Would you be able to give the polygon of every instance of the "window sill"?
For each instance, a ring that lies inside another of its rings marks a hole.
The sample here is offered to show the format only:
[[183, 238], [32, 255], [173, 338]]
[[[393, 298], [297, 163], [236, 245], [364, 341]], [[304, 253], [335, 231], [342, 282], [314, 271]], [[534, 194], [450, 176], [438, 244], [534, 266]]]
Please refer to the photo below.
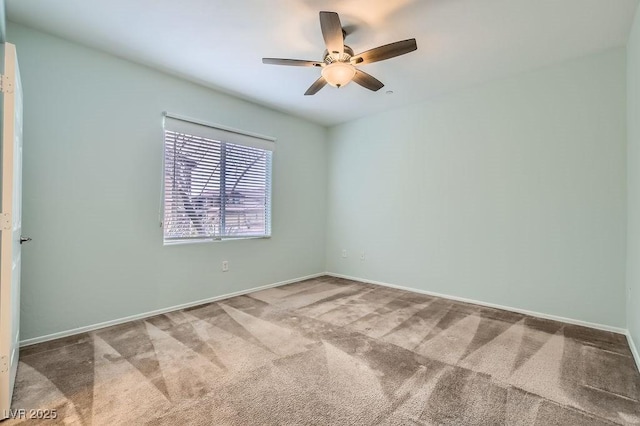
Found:
[[252, 240], [269, 239], [272, 237], [270, 236], [254, 236], [232, 237], [228, 237], [221, 239], [206, 238], [200, 239], [190, 239], [180, 240], [164, 241], [162, 246], [173, 246], [193, 244], [216, 243], [243, 240]]

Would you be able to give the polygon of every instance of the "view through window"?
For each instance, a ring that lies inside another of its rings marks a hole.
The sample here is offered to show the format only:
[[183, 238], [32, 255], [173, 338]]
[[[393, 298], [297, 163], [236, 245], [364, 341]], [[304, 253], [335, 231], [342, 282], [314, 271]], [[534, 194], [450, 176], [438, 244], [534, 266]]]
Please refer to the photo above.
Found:
[[164, 217], [163, 224], [165, 244], [189, 241], [200, 241], [270, 236], [272, 142], [267, 141], [247, 135], [176, 119], [165, 118], [164, 144]]

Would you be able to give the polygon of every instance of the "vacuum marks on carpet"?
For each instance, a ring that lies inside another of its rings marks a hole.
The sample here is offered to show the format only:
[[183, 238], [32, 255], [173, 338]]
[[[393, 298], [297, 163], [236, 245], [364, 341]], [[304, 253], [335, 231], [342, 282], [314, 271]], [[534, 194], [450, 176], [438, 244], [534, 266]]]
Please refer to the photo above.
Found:
[[328, 277], [322, 277], [33, 346], [22, 349], [13, 408], [57, 409], [57, 423], [91, 425], [138, 424], [340, 424], [557, 425], [640, 424], [640, 379], [624, 336], [433, 297]]

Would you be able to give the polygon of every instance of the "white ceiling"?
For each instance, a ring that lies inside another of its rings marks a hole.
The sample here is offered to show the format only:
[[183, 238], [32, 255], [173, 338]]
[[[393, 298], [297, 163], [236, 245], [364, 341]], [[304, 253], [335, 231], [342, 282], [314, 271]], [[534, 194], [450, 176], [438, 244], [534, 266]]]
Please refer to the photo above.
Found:
[[[461, 88], [625, 44], [638, 0], [256, 0], [6, 0], [8, 19], [132, 60], [155, 67], [214, 88], [327, 125], [334, 124], [419, 101]], [[378, 92], [371, 92], [353, 83], [340, 89], [327, 86], [314, 96], [302, 95], [319, 75], [320, 69], [263, 65], [260, 58], [269, 57], [321, 60], [324, 47], [318, 17], [319, 10], [337, 11], [344, 27], [355, 26], [355, 31], [345, 40], [357, 53], [384, 44], [412, 37], [417, 38], [418, 50], [404, 56], [364, 66], [365, 70], [387, 85]]]

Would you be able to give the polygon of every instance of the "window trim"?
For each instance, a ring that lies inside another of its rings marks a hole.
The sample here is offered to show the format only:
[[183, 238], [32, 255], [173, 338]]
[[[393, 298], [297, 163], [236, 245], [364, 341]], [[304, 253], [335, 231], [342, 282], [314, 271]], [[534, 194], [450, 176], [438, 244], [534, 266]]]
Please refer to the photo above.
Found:
[[163, 246], [175, 246], [189, 244], [195, 244], [223, 242], [231, 241], [269, 239], [272, 237], [272, 211], [273, 159], [269, 161], [267, 178], [269, 182], [267, 195], [268, 203], [268, 208], [265, 216], [265, 228], [269, 231], [268, 235], [257, 235], [205, 237], [189, 237], [181, 239], [171, 240], [165, 240], [164, 235], [165, 199], [165, 143], [164, 130], [165, 132], [167, 118], [184, 122], [188, 125], [195, 125], [200, 126], [237, 135], [241, 138], [248, 137], [264, 141], [266, 145], [260, 146], [225, 140], [221, 142], [228, 142], [233, 144], [257, 147], [268, 151], [275, 152], [277, 138], [237, 129], [232, 127], [222, 125], [188, 117], [164, 111], [162, 114], [162, 122], [163, 136], [162, 141], [161, 198], [159, 214], [159, 223], [162, 234]]

